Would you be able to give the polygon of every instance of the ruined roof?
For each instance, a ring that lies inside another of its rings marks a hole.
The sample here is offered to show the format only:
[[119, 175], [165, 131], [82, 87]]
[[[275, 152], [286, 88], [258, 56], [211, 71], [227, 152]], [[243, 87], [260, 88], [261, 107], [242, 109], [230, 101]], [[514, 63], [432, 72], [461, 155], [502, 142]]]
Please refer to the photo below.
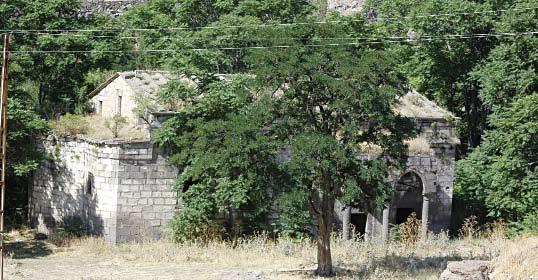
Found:
[[142, 71], [138, 70], [136, 71], [122, 72], [118, 73], [120, 77], [122, 77], [133, 90], [133, 91], [137, 93], [141, 93], [154, 94], [155, 93], [168, 83], [171, 75], [169, 72], [157, 71]]
[[[107, 86], [115, 80], [120, 77], [125, 80], [135, 93], [153, 94], [164, 87], [171, 79], [178, 79], [192, 86], [196, 86], [196, 82], [191, 78], [181, 75], [173, 74], [169, 72], [163, 71], [136, 70], [134, 71], [118, 72], [89, 94], [90, 98], [96, 95]], [[394, 111], [406, 117], [420, 119], [429, 119], [448, 120], [457, 118], [454, 115], [419, 93], [415, 89], [405, 95], [397, 99], [393, 107]], [[230, 80], [232, 75], [218, 75], [222, 80]]]
[[423, 119], [442, 119], [447, 120], [456, 118], [453, 114], [442, 108], [434, 102], [428, 99], [414, 90], [413, 90], [408, 93], [402, 97], [397, 99], [396, 103], [393, 108], [395, 112], [400, 114], [405, 117]]
[[139, 93], [144, 93], [153, 94], [166, 85], [172, 76], [169, 72], [163, 71], [134, 70], [134, 71], [118, 72], [108, 79], [89, 94], [89, 98], [93, 97], [118, 78], [124, 79], [128, 85], [132, 88], [134, 92]]

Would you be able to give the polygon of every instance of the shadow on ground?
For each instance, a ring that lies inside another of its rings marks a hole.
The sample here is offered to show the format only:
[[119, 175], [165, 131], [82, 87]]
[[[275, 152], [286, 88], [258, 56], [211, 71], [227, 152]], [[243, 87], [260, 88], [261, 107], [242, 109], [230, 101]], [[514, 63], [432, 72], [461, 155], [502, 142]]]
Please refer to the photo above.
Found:
[[14, 259], [20, 259], [33, 258], [44, 257], [49, 255], [53, 253], [53, 248], [52, 250], [51, 245], [39, 240], [27, 240], [23, 241], [6, 242], [5, 245], [6, 251], [6, 255], [10, 256]]
[[[440, 275], [447, 265], [448, 261], [459, 261], [463, 259], [458, 256], [434, 257], [421, 258], [410, 256], [406, 257], [402, 256], [394, 256], [390, 255], [385, 257], [373, 259], [369, 264], [362, 265], [355, 268], [341, 267], [335, 266], [334, 270], [336, 278], [367, 279], [381, 279], [385, 277], [396, 277], [400, 276], [412, 279], [419, 278], [425, 275]], [[290, 270], [288, 271], [281, 271], [279, 274], [291, 276], [298, 275], [315, 278], [315, 270]]]

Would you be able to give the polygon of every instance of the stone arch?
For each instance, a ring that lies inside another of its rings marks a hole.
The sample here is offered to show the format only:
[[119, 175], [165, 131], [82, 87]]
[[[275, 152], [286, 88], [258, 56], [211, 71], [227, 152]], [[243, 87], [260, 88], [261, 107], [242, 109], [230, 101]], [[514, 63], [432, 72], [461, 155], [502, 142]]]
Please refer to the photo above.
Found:
[[414, 170], [406, 170], [394, 184], [395, 190], [392, 206], [393, 210], [391, 221], [392, 220], [394, 224], [401, 224], [414, 212], [420, 220], [422, 217], [422, 212], [424, 195], [427, 191], [424, 182], [423, 176], [418, 172]]
[[[392, 204], [393, 214], [392, 212], [393, 219], [396, 223], [401, 222], [402, 217], [398, 217], [398, 207], [405, 208], [400, 206], [410, 206], [411, 204], [413, 210], [421, 221], [421, 241], [426, 241], [430, 217], [430, 201], [431, 197], [436, 191], [436, 177], [434, 173], [410, 168], [403, 173], [395, 183], [395, 187], [398, 188], [398, 184], [409, 185], [409, 182], [405, 182], [405, 179], [414, 178], [413, 185], [410, 187], [416, 187], [415, 191], [410, 194], [414, 197], [410, 204], [405, 205], [402, 201], [398, 201], [398, 197], [395, 197]], [[399, 195], [397, 190], [395, 196]]]

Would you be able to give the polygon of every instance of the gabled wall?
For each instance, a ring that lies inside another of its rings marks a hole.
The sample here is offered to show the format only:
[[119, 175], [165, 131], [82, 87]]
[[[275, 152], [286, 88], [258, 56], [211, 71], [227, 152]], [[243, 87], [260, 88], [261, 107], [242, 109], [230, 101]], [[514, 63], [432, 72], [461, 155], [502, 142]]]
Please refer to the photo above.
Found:
[[[108, 119], [110, 119], [119, 114], [127, 119], [129, 126], [136, 126], [140, 124], [140, 120], [133, 111], [137, 105], [135, 101], [135, 94], [133, 90], [124, 79], [122, 76], [118, 77], [104, 88], [95, 96], [91, 100], [92, 105], [96, 114]], [[121, 112], [118, 112], [119, 97], [121, 96]]]

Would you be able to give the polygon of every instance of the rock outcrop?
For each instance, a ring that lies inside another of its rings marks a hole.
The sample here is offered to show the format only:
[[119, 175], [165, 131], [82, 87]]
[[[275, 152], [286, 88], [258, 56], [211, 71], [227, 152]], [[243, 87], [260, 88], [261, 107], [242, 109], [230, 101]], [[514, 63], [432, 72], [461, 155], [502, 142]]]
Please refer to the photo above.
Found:
[[102, 14], [109, 15], [114, 17], [118, 16], [122, 14], [131, 7], [148, 1], [149, 0], [86, 0], [83, 5], [80, 13], [82, 17], [87, 17], [93, 14]]
[[330, 10], [334, 10], [344, 15], [348, 15], [356, 13], [361, 11], [365, 0], [327, 0], [327, 8]]
[[[86, 0], [81, 11], [82, 17], [87, 17], [93, 14], [104, 14], [112, 16], [118, 16], [124, 13], [128, 9], [134, 5], [141, 4], [150, 0]], [[341, 14], [348, 15], [362, 11], [361, 10], [365, 0], [326, 0], [328, 10], [334, 10], [340, 12]]]
[[473, 260], [465, 260], [463, 261], [458, 261], [448, 262], [447, 269], [440, 275], [440, 280], [489, 280], [489, 274], [491, 270], [489, 261]]

